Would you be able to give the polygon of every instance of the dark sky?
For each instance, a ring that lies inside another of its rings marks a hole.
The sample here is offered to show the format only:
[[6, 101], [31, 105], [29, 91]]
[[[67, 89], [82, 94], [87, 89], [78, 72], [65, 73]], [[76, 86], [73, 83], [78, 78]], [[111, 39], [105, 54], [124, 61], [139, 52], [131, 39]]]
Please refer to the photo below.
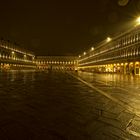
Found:
[[26, 1], [18, 0], [10, 0], [8, 1], [4, 0], [0, 2], [0, 36], [6, 39], [17, 42], [29, 50], [34, 51], [36, 55], [77, 55], [85, 50], [89, 49], [93, 45], [101, 41], [107, 37], [107, 36], [111, 36], [119, 32], [132, 26], [131, 22], [140, 14], [140, 0], [83, 0], [85, 1], [79, 0], [30, 0]]

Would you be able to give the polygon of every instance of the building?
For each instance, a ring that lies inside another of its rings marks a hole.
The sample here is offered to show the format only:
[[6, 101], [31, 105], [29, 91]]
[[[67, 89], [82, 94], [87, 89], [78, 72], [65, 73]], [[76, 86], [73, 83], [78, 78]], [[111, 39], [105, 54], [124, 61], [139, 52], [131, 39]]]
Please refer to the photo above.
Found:
[[27, 69], [25, 68], [29, 69], [33, 69], [37, 67], [36, 66], [34, 62], [35, 56], [32, 52], [19, 48], [19, 46], [15, 44], [8, 41], [6, 41], [2, 39], [1, 41], [0, 39], [0, 69]]
[[77, 70], [77, 65], [78, 65], [77, 61], [77, 57], [73, 56], [37, 56], [36, 59], [36, 64], [38, 69], [45, 70], [45, 69], [50, 70]]
[[120, 34], [117, 36], [113, 38], [109, 38], [108, 36], [107, 40], [101, 42], [93, 47], [89, 50], [85, 52], [83, 53], [85, 54], [80, 55], [78, 61], [78, 68], [79, 70], [97, 72], [109, 72], [114, 73], [131, 74], [140, 75], [140, 26], [137, 26], [125, 32]]
[[35, 69], [39, 69], [43, 70], [47, 69], [56, 70], [76, 70], [77, 68], [78, 63], [77, 62], [77, 57], [73, 56], [39, 56], [35, 57], [34, 53], [31, 52], [23, 49], [18, 46], [20, 45], [17, 45], [8, 41], [6, 41], [2, 39], [1, 41], [0, 39], [0, 69]]

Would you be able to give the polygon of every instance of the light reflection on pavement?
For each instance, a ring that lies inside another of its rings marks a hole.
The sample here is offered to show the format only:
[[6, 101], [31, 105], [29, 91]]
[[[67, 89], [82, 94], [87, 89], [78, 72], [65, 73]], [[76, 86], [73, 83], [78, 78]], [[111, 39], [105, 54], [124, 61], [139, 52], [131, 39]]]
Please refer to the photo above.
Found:
[[140, 76], [127, 75], [113, 74], [99, 74], [84, 72], [78, 72], [76, 75], [87, 82], [111, 95], [111, 96], [116, 98], [128, 104], [134, 108], [135, 108], [138, 113], [140, 113]]
[[[124, 84], [123, 81], [124, 81], [122, 77], [118, 78], [118, 76], [108, 75], [102, 75], [86, 73], [59, 72], [55, 71], [50, 72], [44, 71], [45, 72], [27, 71], [11, 71], [0, 73], [0, 139], [5, 140], [20, 140], [46, 140], [95, 140], [119, 140], [126, 139], [135, 140], [140, 139], [140, 118], [137, 114], [136, 109], [139, 105], [138, 93], [126, 92], [127, 88], [127, 82], [129, 85], [129, 81], [126, 77]], [[76, 78], [71, 76], [72, 75], [82, 78], [96, 88], [92, 88]], [[140, 81], [132, 79], [131, 83], [129, 88], [132, 89], [135, 81]], [[131, 105], [135, 110], [126, 109], [127, 105]], [[110, 97], [113, 97], [113, 100], [102, 94], [100, 94], [101, 91]], [[120, 102], [127, 102], [128, 104], [124, 106]], [[123, 84], [119, 84], [119, 78], [120, 80]], [[115, 99], [119, 100], [119, 103], [114, 100]]]

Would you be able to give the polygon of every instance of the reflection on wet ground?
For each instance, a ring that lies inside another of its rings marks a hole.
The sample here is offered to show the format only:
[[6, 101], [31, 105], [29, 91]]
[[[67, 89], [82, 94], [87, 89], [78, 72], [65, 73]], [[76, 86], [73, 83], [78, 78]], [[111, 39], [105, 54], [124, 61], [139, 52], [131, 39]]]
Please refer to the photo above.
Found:
[[[43, 139], [52, 140], [91, 140], [98, 139], [100, 140], [105, 139], [110, 140], [117, 139], [139, 139], [140, 129], [139, 116], [117, 103], [104, 96], [75, 78], [68, 73], [64, 72], [47, 72], [25, 71], [10, 71], [8, 72], [0, 72], [0, 138], [3, 140], [17, 139], [24, 140], [45, 140]], [[114, 86], [126, 88], [130, 84], [129, 88], [132, 90], [133, 87], [139, 90], [139, 81], [137, 78], [129, 79], [111, 75], [100, 75], [85, 73], [79, 73], [73, 75], [79, 76], [87, 81], [97, 87], [102, 87], [102, 89], [112, 96], [115, 90], [110, 91]], [[115, 98], [122, 99], [121, 92], [120, 93], [116, 92], [119, 96], [114, 96]], [[111, 84], [107, 90], [106, 85], [107, 84]], [[137, 83], [136, 87], [132, 85], [136, 82]]]

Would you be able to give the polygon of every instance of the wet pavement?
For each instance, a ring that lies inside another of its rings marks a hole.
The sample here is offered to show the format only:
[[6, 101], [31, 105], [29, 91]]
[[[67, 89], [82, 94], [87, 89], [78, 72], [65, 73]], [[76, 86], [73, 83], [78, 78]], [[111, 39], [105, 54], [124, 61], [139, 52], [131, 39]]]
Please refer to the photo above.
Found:
[[7, 72], [0, 72], [0, 139], [5, 140], [43, 140], [119, 140], [140, 140], [140, 125], [139, 108], [140, 102], [139, 98], [140, 82], [140, 77], [136, 77], [116, 75], [82, 73], [60, 72], [47, 72], [25, 71], [11, 71]]

